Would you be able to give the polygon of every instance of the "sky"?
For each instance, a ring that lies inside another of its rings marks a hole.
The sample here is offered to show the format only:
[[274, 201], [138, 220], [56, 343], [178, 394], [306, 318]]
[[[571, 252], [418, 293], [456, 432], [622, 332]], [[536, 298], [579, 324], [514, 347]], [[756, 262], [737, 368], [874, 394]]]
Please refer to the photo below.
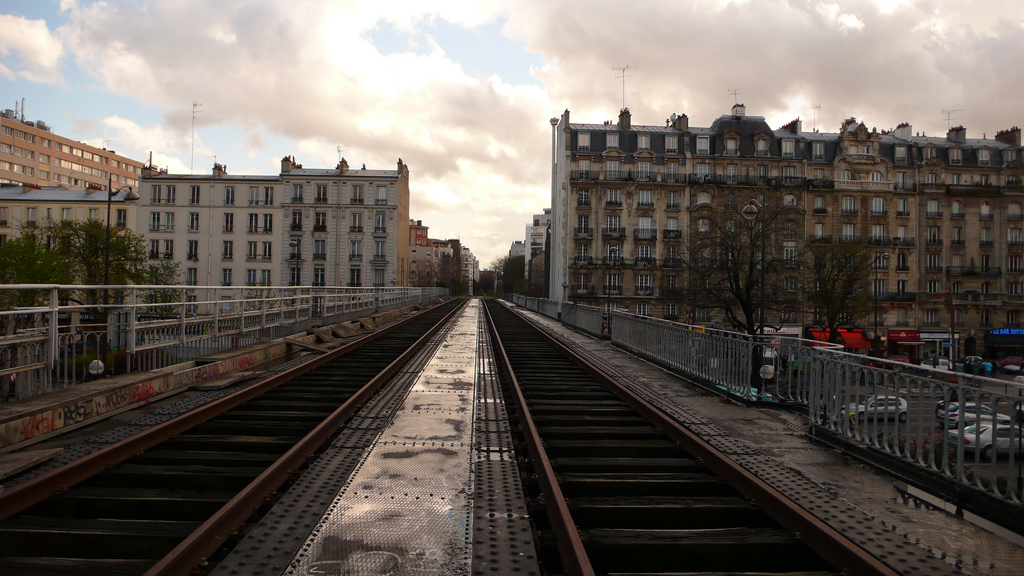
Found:
[[635, 124], [662, 125], [672, 113], [688, 114], [691, 126], [708, 126], [737, 100], [776, 128], [799, 116], [806, 130], [837, 131], [843, 119], [854, 117], [881, 131], [909, 121], [915, 132], [943, 135], [949, 123], [965, 126], [970, 139], [1022, 124], [1024, 109], [1024, 3], [1019, 0], [595, 0], [376, 0], [0, 0], [0, 110], [24, 105], [26, 120], [43, 120], [59, 134], [154, 164], [175, 173], [210, 173], [215, 160], [234, 174], [279, 174], [281, 157], [290, 155], [307, 168], [334, 168], [341, 154], [355, 168], [393, 169], [399, 157], [411, 168], [411, 216], [429, 226], [432, 238], [459, 238], [480, 258], [482, 268], [506, 254], [512, 241], [523, 240], [532, 215], [550, 205], [551, 119], [569, 109], [573, 123], [615, 120], [624, 101]]

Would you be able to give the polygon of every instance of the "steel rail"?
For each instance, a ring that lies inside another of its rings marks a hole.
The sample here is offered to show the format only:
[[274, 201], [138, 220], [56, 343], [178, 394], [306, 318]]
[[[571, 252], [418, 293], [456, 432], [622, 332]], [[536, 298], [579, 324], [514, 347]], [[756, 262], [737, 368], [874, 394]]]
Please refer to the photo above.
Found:
[[876, 558], [817, 517], [811, 514], [780, 492], [735, 462], [658, 408], [623, 386], [590, 362], [572, 350], [546, 331], [540, 328], [529, 318], [513, 310], [531, 326], [541, 338], [550, 343], [617, 396], [653, 422], [673, 439], [736, 489], [752, 498], [763, 510], [787, 529], [796, 534], [815, 552], [846, 570], [852, 576], [896, 576], [900, 574]]
[[464, 302], [448, 313], [410, 347], [329, 416], [237, 494], [219, 510], [146, 572], [145, 576], [188, 575], [213, 552], [220, 548], [231, 533], [248, 518], [263, 503], [265, 498], [284, 482], [353, 414], [396, 373], [445, 325], [465, 306]]
[[592, 566], [572, 516], [534, 422], [500, 336], [497, 332], [489, 309], [485, 306], [489, 327], [493, 341], [493, 347], [498, 364], [508, 378], [509, 386], [530, 455], [534, 460], [534, 467], [542, 488], [547, 496], [545, 502], [553, 529], [560, 544], [559, 549], [564, 571], [571, 576], [594, 576], [595, 572]]
[[162, 442], [262, 394], [300, 375], [310, 371], [354, 349], [362, 346], [392, 331], [396, 330], [415, 319], [416, 315], [374, 332], [263, 381], [209, 403], [195, 410], [176, 417], [129, 438], [104, 448], [25, 483], [0, 492], [0, 520], [4, 520], [21, 512], [59, 492], [65, 491], [73, 486]]

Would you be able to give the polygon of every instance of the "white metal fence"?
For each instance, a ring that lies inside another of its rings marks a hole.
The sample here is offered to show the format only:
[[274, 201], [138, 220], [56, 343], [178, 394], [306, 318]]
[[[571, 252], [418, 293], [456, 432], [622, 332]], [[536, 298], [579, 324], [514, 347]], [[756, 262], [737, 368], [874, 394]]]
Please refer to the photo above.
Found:
[[[320, 326], [333, 324], [374, 313], [434, 300], [447, 294], [446, 288], [346, 288], [321, 287], [124, 286], [0, 285], [0, 297], [6, 302], [33, 302], [31, 306], [16, 306], [0, 312], [0, 403], [56, 390], [107, 374], [152, 370], [234, 348], [264, 342]], [[105, 366], [101, 374], [90, 374], [90, 364], [97, 359]]]
[[806, 407], [808, 423], [838, 438], [923, 471], [952, 480], [959, 487], [970, 487], [1011, 502], [1020, 503], [1024, 472], [1024, 388], [1018, 382], [972, 375], [969, 366], [956, 365], [955, 370], [942, 370], [844, 352], [840, 346], [817, 341], [773, 335], [749, 335], [599, 309], [566, 302], [558, 303], [510, 294], [513, 303], [538, 312], [560, 305], [562, 323], [598, 337], [609, 333], [613, 344], [728, 394], [747, 401], [768, 404], [788, 404]]

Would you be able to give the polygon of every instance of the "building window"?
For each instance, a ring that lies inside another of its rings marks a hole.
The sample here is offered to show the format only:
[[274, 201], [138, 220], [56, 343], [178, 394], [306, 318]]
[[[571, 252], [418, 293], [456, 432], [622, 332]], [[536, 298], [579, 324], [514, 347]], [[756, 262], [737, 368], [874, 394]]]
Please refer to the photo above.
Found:
[[224, 232], [233, 232], [233, 213], [224, 213]]
[[189, 212], [189, 223], [188, 232], [198, 232], [200, 228], [199, 213], [193, 212]]
[[166, 204], [176, 204], [176, 185], [168, 185], [166, 188]]
[[263, 260], [272, 260], [273, 256], [273, 243], [268, 241], [262, 243], [263, 252], [262, 256]]
[[224, 268], [222, 271], [222, 286], [232, 286], [232, 269], [228, 268]]
[[949, 151], [950, 164], [957, 165], [962, 164], [962, 150], [959, 148], [950, 148]]
[[763, 138], [756, 139], [756, 150], [755, 152], [757, 156], [768, 156], [768, 140]]
[[646, 134], [638, 134], [638, 149], [650, 149], [650, 136]]
[[676, 153], [678, 150], [678, 136], [669, 135], [665, 137], [665, 145], [666, 153]]
[[936, 150], [934, 146], [926, 146], [923, 150], [923, 156], [925, 160], [935, 158], [936, 154]]
[[190, 205], [196, 205], [200, 204], [200, 193], [201, 187], [196, 185], [190, 187]]
[[813, 159], [823, 159], [824, 155], [824, 142], [814, 142], [812, 145], [812, 151]]
[[195, 261], [198, 260], [198, 240], [188, 240], [187, 249], [187, 259]]
[[907, 146], [896, 146], [895, 151], [895, 159], [897, 163], [902, 164], [906, 164], [907, 160]]
[[709, 155], [709, 136], [697, 136], [697, 148], [696, 153], [703, 155]]
[[376, 205], [387, 205], [387, 186], [377, 186], [376, 191], [377, 189]]
[[328, 189], [327, 185], [323, 184], [317, 184], [316, 187], [315, 203], [324, 204], [328, 203]]
[[225, 205], [232, 206], [235, 204], [234, 186], [226, 186], [224, 190], [225, 191], [224, 202]]
[[577, 150], [585, 151], [590, 150], [590, 132], [582, 132], [577, 134]]
[[738, 155], [738, 140], [734, 138], [727, 138], [725, 141], [725, 155]]
[[197, 268], [186, 268], [186, 285], [196, 286], [198, 282], [198, 273]]
[[247, 241], [247, 260], [256, 260], [258, 256], [258, 243], [255, 241]]
[[842, 214], [856, 214], [858, 211], [857, 206], [856, 197], [852, 196], [844, 196], [842, 203]]
[[619, 148], [619, 135], [616, 133], [606, 133], [606, 148]]
[[375, 222], [374, 233], [387, 233], [386, 218], [386, 212], [375, 212]]
[[222, 256], [224, 260], [233, 260], [233, 241], [228, 240], [223, 242], [223, 252]]
[[795, 145], [793, 140], [787, 139], [782, 141], [782, 153], [783, 157], [793, 158], [795, 154]]

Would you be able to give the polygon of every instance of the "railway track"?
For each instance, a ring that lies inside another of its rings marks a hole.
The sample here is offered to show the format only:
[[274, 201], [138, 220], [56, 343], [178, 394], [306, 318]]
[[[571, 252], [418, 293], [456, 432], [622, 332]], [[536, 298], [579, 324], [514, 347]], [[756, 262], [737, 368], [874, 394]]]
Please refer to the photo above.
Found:
[[490, 300], [486, 305], [499, 369], [509, 404], [516, 406], [513, 428], [519, 430], [517, 453], [530, 455], [520, 468], [530, 495], [539, 556], [547, 574], [755, 574], [759, 575], [896, 574], [884, 565], [728, 459], [698, 437], [622, 387], [500, 303]]
[[344, 425], [345, 421], [457, 312], [460, 302], [451, 301], [381, 330], [72, 463], [0, 493], [0, 573], [36, 576], [63, 574], [88, 575], [188, 574], [218, 553], [249, 522], [254, 521], [301, 472], [307, 462]]

